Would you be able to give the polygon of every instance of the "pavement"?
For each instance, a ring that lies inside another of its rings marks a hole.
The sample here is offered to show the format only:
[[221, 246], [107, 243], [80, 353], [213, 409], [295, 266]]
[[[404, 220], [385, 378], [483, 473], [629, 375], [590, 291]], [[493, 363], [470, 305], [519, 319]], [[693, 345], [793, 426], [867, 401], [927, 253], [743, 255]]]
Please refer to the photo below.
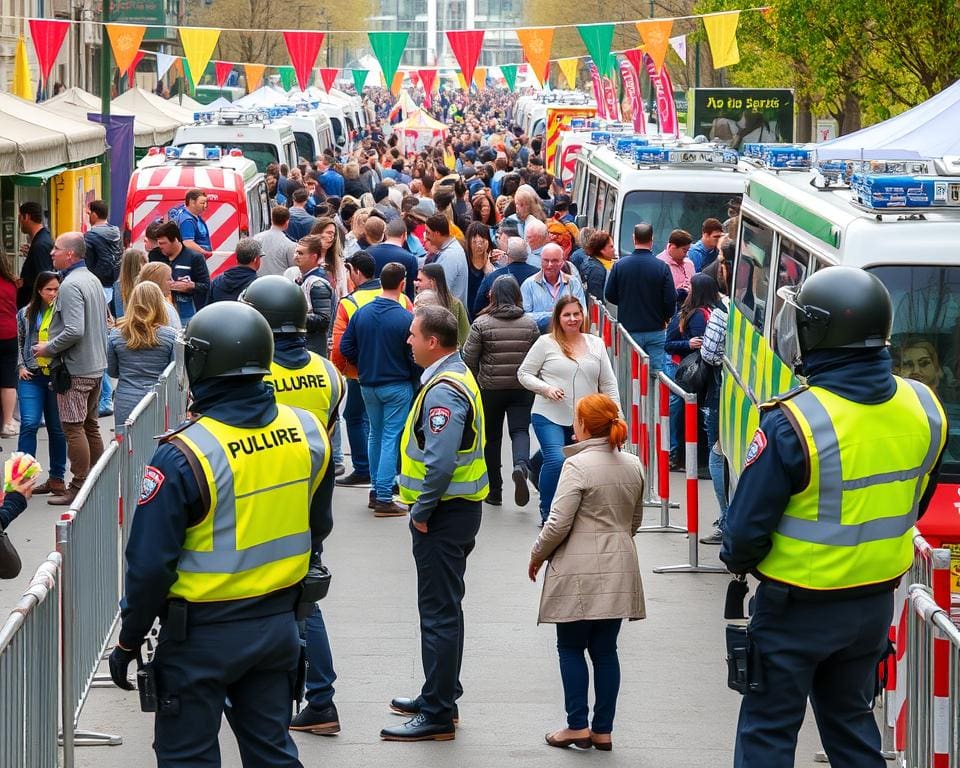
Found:
[[[325, 545], [325, 561], [333, 573], [332, 589], [322, 605], [338, 675], [336, 699], [343, 731], [335, 737], [294, 734], [304, 766], [328, 765], [358, 768], [393, 768], [401, 761], [426, 767], [553, 766], [598, 759], [606, 765], [636, 768], [710, 768], [731, 765], [740, 696], [726, 688], [722, 609], [727, 577], [717, 574], [653, 574], [653, 567], [687, 562], [687, 536], [675, 533], [639, 533], [636, 538], [649, 618], [624, 625], [620, 636], [621, 686], [612, 753], [582, 755], [545, 746], [543, 735], [565, 724], [553, 626], [536, 624], [541, 583], [534, 585], [525, 577], [530, 548], [537, 534], [536, 494], [525, 509], [514, 507], [508, 479], [503, 508], [486, 506], [476, 548], [467, 564], [466, 633], [462, 678], [465, 694], [459, 703], [461, 722], [455, 742], [406, 744], [380, 742], [379, 729], [401, 721], [387, 710], [391, 697], [416, 695], [422, 682], [416, 603], [416, 578], [407, 519], [375, 519], [366, 507], [368, 488], [337, 489], [334, 498], [335, 529]], [[122, 735], [120, 746], [83, 747], [76, 750], [77, 768], [123, 768], [153, 765], [151, 716], [139, 711], [137, 695], [110, 688], [93, 688], [81, 714], [80, 729]], [[0, 583], [0, 615], [6, 615], [42, 558], [54, 547], [54, 525], [59, 512], [38, 496], [9, 530], [25, 562], [20, 579]], [[810, 712], [799, 737], [797, 767], [811, 768], [819, 742]], [[701, 531], [708, 530], [717, 510], [709, 480], [700, 484]], [[224, 767], [241, 766], [233, 735], [224, 720], [220, 738]], [[701, 562], [716, 564], [718, 547], [701, 546]], [[672, 474], [672, 488], [682, 500], [683, 475]], [[654, 524], [660, 512], [651, 508], [644, 522]], [[683, 510], [674, 510], [671, 522], [683, 524]], [[101, 421], [107, 440], [113, 418]], [[3, 451], [15, 450], [15, 441], [0, 442]], [[41, 439], [40, 458], [46, 467], [46, 443]]]

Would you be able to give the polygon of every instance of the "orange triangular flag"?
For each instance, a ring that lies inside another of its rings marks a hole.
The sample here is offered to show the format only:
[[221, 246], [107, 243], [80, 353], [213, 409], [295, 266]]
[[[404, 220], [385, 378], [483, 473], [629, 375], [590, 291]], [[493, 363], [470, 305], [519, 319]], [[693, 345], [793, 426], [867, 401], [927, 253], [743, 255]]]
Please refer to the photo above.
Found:
[[391, 93], [396, 97], [398, 96], [402, 87], [404, 76], [404, 71], [398, 71], [394, 73], [393, 80], [391, 86]]
[[671, 35], [673, 19], [637, 22], [636, 26], [640, 35], [645, 51], [652, 59], [659, 74], [669, 49], [669, 39]]
[[246, 82], [247, 92], [251, 93], [260, 87], [263, 77], [266, 65], [246, 63], [243, 65]]
[[486, 83], [487, 71], [487, 67], [476, 67], [474, 73], [474, 83], [476, 84], [478, 91], [484, 89]]
[[530, 28], [516, 30], [516, 34], [522, 47], [527, 60], [542, 86], [547, 78], [552, 43], [554, 32], [554, 28]]
[[108, 23], [106, 27], [116, 65], [122, 74], [128, 71], [135, 58], [146, 31], [146, 27], [141, 25], [132, 25]]

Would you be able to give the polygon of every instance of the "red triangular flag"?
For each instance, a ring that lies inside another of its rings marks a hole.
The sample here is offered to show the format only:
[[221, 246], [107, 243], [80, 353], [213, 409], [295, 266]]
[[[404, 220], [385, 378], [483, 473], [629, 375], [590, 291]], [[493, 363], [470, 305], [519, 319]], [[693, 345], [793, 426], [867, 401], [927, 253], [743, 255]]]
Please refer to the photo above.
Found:
[[29, 25], [33, 44], [41, 72], [42, 81], [46, 83], [70, 26], [70, 22], [65, 20], [47, 19], [29, 19]]
[[626, 57], [637, 73], [637, 77], [643, 77], [641, 73], [645, 71], [642, 61], [644, 53], [641, 47], [623, 51], [624, 56]]
[[335, 83], [339, 72], [338, 68], [320, 68], [319, 71], [324, 89], [328, 94]]
[[446, 34], [452, 50], [456, 58], [468, 88], [473, 79], [476, 66], [482, 48], [484, 37], [484, 30], [460, 30], [458, 31], [448, 31]]
[[231, 62], [215, 61], [214, 63], [216, 79], [218, 88], [223, 88], [226, 81], [233, 69], [233, 65]]
[[432, 102], [432, 92], [437, 73], [437, 69], [419, 69], [417, 73], [424, 91], [424, 99], [423, 104], [425, 108], [430, 109]]
[[138, 49], [126, 73], [130, 88], [134, 88], [136, 85], [135, 77], [138, 65], [145, 55], [144, 51]]
[[324, 33], [313, 31], [284, 31], [283, 33], [291, 63], [296, 73], [299, 85], [301, 90], [306, 90], [309, 84], [310, 74], [316, 60], [324, 39]]
[[416, 72], [411, 71], [406, 74], [410, 77], [411, 83], [414, 88], [418, 87], [419, 83], [419, 78]]

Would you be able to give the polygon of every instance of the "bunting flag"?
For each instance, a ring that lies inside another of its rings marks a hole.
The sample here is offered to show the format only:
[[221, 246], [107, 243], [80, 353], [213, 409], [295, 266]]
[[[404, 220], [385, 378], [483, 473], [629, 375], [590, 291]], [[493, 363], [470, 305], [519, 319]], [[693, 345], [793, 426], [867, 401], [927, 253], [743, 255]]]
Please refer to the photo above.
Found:
[[146, 52], [138, 50], [135, 55], [126, 72], [129, 85], [132, 88], [136, 86], [136, 82], [135, 77], [138, 65], [143, 58]]
[[66, 20], [48, 19], [29, 19], [29, 25], [31, 36], [41, 75], [41, 84], [46, 83], [70, 26], [70, 22]]
[[188, 88], [188, 91], [193, 92], [195, 91], [195, 84], [189, 62], [185, 57], [180, 57], [178, 61], [181, 71]]
[[262, 82], [265, 69], [265, 65], [261, 64], [251, 64], [247, 63], [243, 65], [247, 91], [251, 93], [259, 88]]
[[108, 23], [105, 26], [110, 43], [116, 65], [121, 73], [128, 72], [141, 44], [146, 30], [146, 26]]
[[407, 72], [407, 76], [410, 78], [412, 86], [416, 88], [419, 86], [419, 77], [416, 72], [411, 70]]
[[740, 57], [736, 35], [739, 19], [740, 11], [733, 11], [702, 16], [711, 50], [714, 68], [718, 69], [739, 63]]
[[18, 39], [15, 56], [12, 89], [13, 95], [29, 100], [33, 98], [33, 89], [31, 79], [25, 39], [21, 35]]
[[460, 89], [465, 91], [468, 90], [468, 87], [466, 79], [462, 71], [457, 71], [456, 75], [458, 86]]
[[510, 92], [515, 91], [518, 69], [518, 65], [514, 64], [510, 64], [506, 65], [502, 65], [499, 67]]
[[404, 73], [400, 71], [394, 72], [390, 88], [392, 94], [395, 97], [399, 96], [403, 83]]
[[542, 85], [546, 83], [548, 78], [549, 62], [554, 32], [553, 28], [516, 29], [516, 34], [534, 74]]
[[352, 69], [352, 76], [354, 81], [354, 85], [358, 95], [362, 93], [363, 88], [366, 81], [369, 70], [363, 69]]
[[289, 57], [297, 78], [301, 90], [306, 90], [309, 85], [310, 74], [315, 63], [325, 36], [323, 32], [311, 31], [284, 31], [283, 35], [287, 48]]
[[612, 53], [612, 44], [615, 28], [614, 24], [579, 25], [577, 29], [586, 48], [598, 71], [602, 75], [608, 75], [615, 64], [615, 58]]
[[184, 52], [184, 58], [189, 70], [186, 77], [194, 86], [198, 85], [210, 59], [219, 39], [220, 29], [179, 27], [179, 33]]
[[669, 41], [671, 47], [684, 62], [686, 62], [686, 54], [687, 48], [686, 39], [686, 35], [679, 35], [681, 36], [671, 37]]
[[231, 62], [215, 61], [214, 64], [216, 80], [218, 88], [223, 88], [233, 69], [233, 65]]
[[437, 78], [437, 70], [433, 69], [419, 69], [417, 72], [424, 91], [424, 104], [425, 108], [430, 109], [432, 102], [432, 94]]
[[596, 105], [597, 103], [597, 117], [600, 119], [607, 119], [607, 112], [604, 98], [603, 89], [598, 69], [595, 63], [591, 61], [589, 63], [589, 69]]
[[289, 65], [279, 66], [278, 71], [282, 88], [286, 91], [290, 91], [292, 88], [297, 76], [294, 67]]
[[171, 55], [158, 52], [156, 53], [157, 69], [157, 74], [158, 80], [163, 78], [178, 59], [178, 57]]
[[623, 54], [634, 69], [639, 77], [641, 73], [647, 71], [643, 63], [643, 57], [644, 53], [642, 48], [635, 48], [623, 51]]
[[661, 134], [679, 135], [679, 126], [671, 79], [666, 67], [656, 72], [654, 63], [650, 55], [644, 55], [643, 61], [655, 91], [658, 116], [658, 127]]
[[575, 90], [577, 86], [577, 77], [579, 65], [579, 58], [564, 58], [557, 60], [557, 64], [566, 81], [567, 85], [571, 90]]
[[673, 19], [654, 20], [639, 22], [635, 25], [639, 33], [645, 50], [653, 61], [658, 72], [662, 67], [670, 45], [669, 40], [673, 24]]
[[383, 72], [385, 81], [392, 84], [406, 45], [409, 33], [405, 31], [388, 31], [384, 32], [373, 32], [367, 33], [375, 56]]
[[626, 93], [629, 98], [634, 131], [639, 134], [646, 134], [646, 118], [638, 73], [634, 68], [631, 63], [622, 59], [619, 63], [621, 76]]
[[467, 90], [467, 84], [473, 80], [474, 72], [483, 45], [484, 35], [484, 30], [462, 30], [458, 31], [447, 31], [446, 35], [453, 53], [460, 67], [463, 77], [462, 89]]
[[474, 75], [473, 82], [476, 84], [478, 91], [482, 91], [486, 85], [487, 69], [486, 67], [477, 67], [474, 71]]
[[338, 68], [320, 68], [319, 71], [322, 84], [325, 92], [329, 93], [331, 89], [334, 85], [339, 72]]
[[174, 57], [175, 59], [173, 63], [174, 64], [175, 72], [174, 73], [175, 77], [187, 77], [187, 70], [185, 66], [185, 60], [181, 57]]
[[601, 79], [603, 93], [607, 115], [607, 119], [618, 121], [621, 119], [619, 103], [617, 96], [617, 87], [615, 83], [615, 75], [609, 76], [602, 76]]

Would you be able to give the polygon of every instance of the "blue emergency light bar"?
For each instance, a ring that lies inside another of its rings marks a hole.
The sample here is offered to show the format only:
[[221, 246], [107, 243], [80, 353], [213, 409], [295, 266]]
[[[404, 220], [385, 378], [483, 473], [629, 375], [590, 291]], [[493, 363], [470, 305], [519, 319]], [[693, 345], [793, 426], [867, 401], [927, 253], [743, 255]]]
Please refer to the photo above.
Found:
[[960, 181], [942, 177], [861, 173], [853, 173], [851, 187], [855, 204], [871, 210], [951, 208], [960, 208]]
[[807, 169], [812, 166], [814, 152], [803, 145], [792, 144], [746, 143], [741, 146], [741, 152], [745, 158], [755, 161], [773, 170], [792, 170]]
[[669, 147], [637, 146], [634, 153], [634, 160], [639, 165], [711, 166], [736, 168], [739, 158], [738, 154], [734, 149], [715, 147]]
[[168, 146], [164, 148], [164, 153], [165, 159], [170, 160], [179, 159], [180, 157], [182, 148], [180, 147]]
[[586, 127], [586, 118], [572, 118], [570, 125], [571, 129], [582, 129]]
[[611, 133], [608, 131], [592, 131], [590, 141], [597, 144], [609, 144], [611, 137]]
[[619, 136], [614, 141], [614, 151], [618, 154], [623, 154], [632, 155], [637, 147], [642, 147], [649, 146], [650, 142], [647, 138], [640, 136]]
[[206, 146], [204, 149], [204, 159], [213, 161], [220, 160], [222, 156], [222, 149], [218, 146]]

